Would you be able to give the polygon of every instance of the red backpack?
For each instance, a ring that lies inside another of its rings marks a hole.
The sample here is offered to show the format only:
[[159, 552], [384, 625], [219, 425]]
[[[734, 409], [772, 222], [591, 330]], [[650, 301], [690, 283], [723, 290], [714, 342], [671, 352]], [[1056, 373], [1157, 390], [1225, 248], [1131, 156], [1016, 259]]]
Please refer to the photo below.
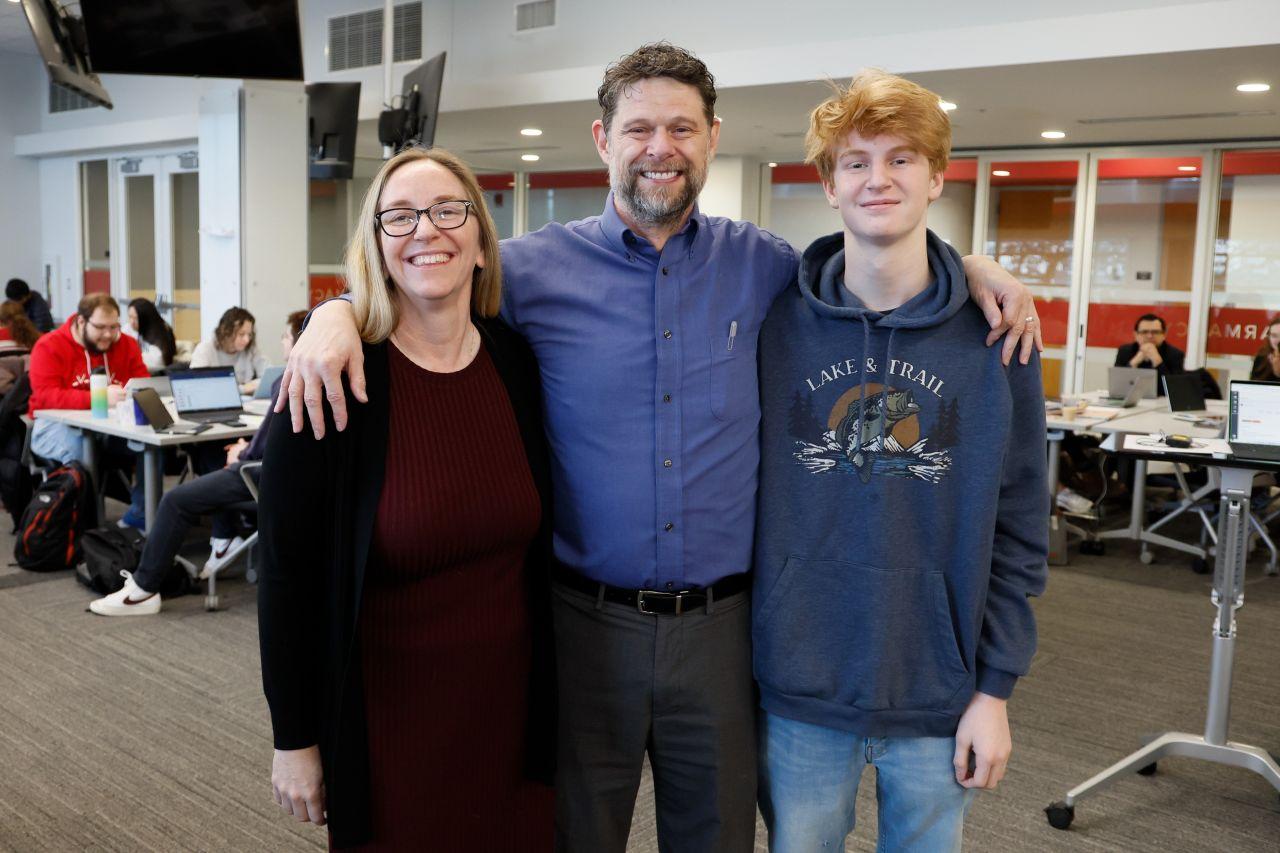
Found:
[[79, 560], [80, 536], [86, 529], [96, 526], [96, 503], [92, 480], [86, 468], [79, 461], [72, 461], [54, 470], [36, 490], [19, 523], [14, 550], [15, 559], [19, 566], [30, 571], [47, 572], [73, 568]]

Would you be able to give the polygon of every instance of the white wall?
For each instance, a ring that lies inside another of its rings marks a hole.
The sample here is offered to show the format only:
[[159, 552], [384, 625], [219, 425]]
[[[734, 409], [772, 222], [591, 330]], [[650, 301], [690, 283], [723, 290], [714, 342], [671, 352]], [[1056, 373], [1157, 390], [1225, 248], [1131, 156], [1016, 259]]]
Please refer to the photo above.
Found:
[[[1162, 276], [1160, 267], [1161, 227], [1163, 216], [1164, 182], [1140, 180], [1107, 180], [1098, 182], [1092, 281], [1094, 286], [1133, 289], [1160, 289]], [[1136, 279], [1137, 272], [1148, 272], [1153, 275], [1149, 281]]]
[[44, 292], [45, 280], [41, 257], [41, 240], [34, 209], [39, 192], [39, 168], [35, 161], [14, 155], [15, 135], [38, 130], [40, 118], [40, 103], [37, 97], [44, 79], [44, 72], [36, 58], [9, 54], [0, 54], [0, 143], [0, 274], [0, 284], [12, 277], [22, 278], [38, 291]]
[[1271, 292], [1270, 304], [1274, 306], [1280, 293], [1280, 190], [1280, 176], [1270, 175], [1233, 177], [1226, 283], [1227, 290], [1238, 292]]
[[709, 166], [707, 180], [699, 199], [699, 209], [704, 214], [759, 222], [760, 160], [737, 156], [717, 156]]

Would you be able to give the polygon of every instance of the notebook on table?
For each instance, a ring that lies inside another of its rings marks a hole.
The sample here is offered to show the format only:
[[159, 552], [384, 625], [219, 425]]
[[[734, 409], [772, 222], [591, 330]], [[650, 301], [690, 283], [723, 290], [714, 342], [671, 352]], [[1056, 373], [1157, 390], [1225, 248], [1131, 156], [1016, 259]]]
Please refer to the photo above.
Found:
[[233, 366], [224, 366], [171, 371], [169, 375], [176, 410], [180, 419], [199, 423], [217, 423], [236, 424], [244, 413], [241, 397]]
[[1233, 455], [1238, 458], [1280, 462], [1280, 382], [1242, 381], [1232, 381], [1230, 385], [1228, 407], [1228, 439]]

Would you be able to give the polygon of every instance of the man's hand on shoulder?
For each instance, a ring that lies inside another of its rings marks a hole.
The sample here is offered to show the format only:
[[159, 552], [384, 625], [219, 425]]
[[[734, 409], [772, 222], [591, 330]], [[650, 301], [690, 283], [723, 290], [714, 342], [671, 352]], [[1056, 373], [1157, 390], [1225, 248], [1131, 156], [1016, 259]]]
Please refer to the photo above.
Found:
[[981, 255], [969, 255], [962, 259], [971, 297], [983, 312], [991, 328], [986, 341], [988, 347], [1003, 336], [1002, 362], [1007, 365], [1020, 344], [1019, 363], [1028, 364], [1033, 347], [1041, 353], [1044, 348], [1039, 317], [1030, 291], [992, 258]]
[[347, 424], [346, 400], [342, 387], [341, 376], [344, 371], [348, 374], [353, 395], [361, 402], [367, 402], [361, 341], [356, 328], [352, 306], [347, 300], [335, 299], [316, 307], [312, 312], [310, 320], [294, 346], [281, 382], [282, 391], [276, 401], [275, 412], [282, 412], [287, 403], [294, 433], [302, 430], [304, 405], [316, 439], [323, 438], [325, 430], [323, 402], [327, 399], [333, 411], [336, 428], [341, 432]]
[[[993, 790], [1004, 777], [1011, 752], [1011, 738], [1007, 715], [1007, 700], [980, 693], [975, 694], [960, 720], [956, 735], [956, 745], [953, 763], [957, 782], [964, 787]], [[969, 768], [971, 752], [973, 757], [973, 768]]]

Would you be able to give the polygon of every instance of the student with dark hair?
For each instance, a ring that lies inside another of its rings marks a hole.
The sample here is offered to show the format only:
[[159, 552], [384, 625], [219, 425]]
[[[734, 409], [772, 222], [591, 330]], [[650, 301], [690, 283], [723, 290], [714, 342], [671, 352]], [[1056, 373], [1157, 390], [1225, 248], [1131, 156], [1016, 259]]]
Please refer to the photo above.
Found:
[[194, 349], [190, 364], [191, 368], [234, 365], [237, 380], [243, 393], [252, 394], [257, 389], [258, 380], [267, 365], [266, 359], [259, 352], [256, 345], [255, 318], [247, 309], [234, 307], [224, 312], [215, 329], [213, 340], [202, 340]]
[[135, 298], [128, 304], [128, 322], [136, 337], [140, 346], [144, 363], [153, 374], [168, 367], [173, 363], [176, 353], [176, 344], [173, 330], [161, 316], [153, 302], [145, 298]]
[[28, 317], [39, 331], [46, 332], [53, 330], [55, 324], [47, 301], [38, 293], [31, 290], [29, 286], [23, 279], [13, 278], [6, 283], [5, 294], [7, 299], [19, 303], [23, 308]]
[[1256, 354], [1249, 379], [1263, 381], [1280, 381], [1280, 313], [1271, 318], [1266, 327], [1262, 345]]
[[[7, 334], [7, 340], [17, 347], [29, 351], [33, 348], [41, 333], [31, 321], [20, 304], [11, 300], [7, 300], [0, 305], [0, 330]], [[6, 345], [0, 340], [0, 348], [11, 348]]]
[[1163, 396], [1164, 390], [1162, 378], [1167, 375], [1176, 375], [1184, 372], [1185, 353], [1165, 340], [1167, 328], [1165, 319], [1153, 313], [1147, 313], [1138, 318], [1134, 327], [1135, 342], [1118, 347], [1114, 366], [1155, 369], [1158, 373], [1157, 394]]

